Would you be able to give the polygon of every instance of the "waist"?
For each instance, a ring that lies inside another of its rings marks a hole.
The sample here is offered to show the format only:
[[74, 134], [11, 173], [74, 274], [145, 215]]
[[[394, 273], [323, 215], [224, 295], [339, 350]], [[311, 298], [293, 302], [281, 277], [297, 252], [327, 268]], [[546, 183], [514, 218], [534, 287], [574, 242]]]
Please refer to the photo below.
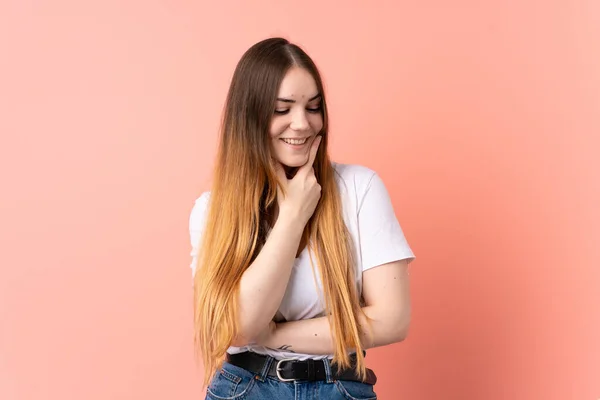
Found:
[[241, 347], [229, 347], [227, 351], [228, 354], [237, 354], [245, 352], [250, 352], [272, 357], [276, 360], [287, 359], [293, 359], [301, 361], [312, 359], [317, 360], [329, 358], [331, 361], [333, 355], [312, 354], [292, 352], [276, 349], [272, 349], [262, 346], [249, 345]]
[[259, 375], [264, 373], [266, 367], [266, 375], [283, 382], [304, 381], [321, 381], [344, 380], [362, 382], [373, 385], [375, 384], [377, 379], [375, 374], [372, 370], [367, 368], [365, 381], [361, 380], [355, 370], [356, 364], [356, 355], [350, 355], [350, 367], [346, 369], [341, 369], [336, 366], [331, 364], [329, 359], [309, 359], [305, 360], [289, 359], [283, 359], [277, 360], [271, 356], [247, 351], [233, 354], [227, 353], [227, 362]]

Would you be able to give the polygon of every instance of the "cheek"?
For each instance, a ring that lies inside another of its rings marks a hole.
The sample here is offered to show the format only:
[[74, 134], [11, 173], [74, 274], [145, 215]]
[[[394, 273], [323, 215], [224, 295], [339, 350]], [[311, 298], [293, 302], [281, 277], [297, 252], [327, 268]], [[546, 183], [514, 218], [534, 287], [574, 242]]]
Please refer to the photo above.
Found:
[[275, 138], [280, 135], [284, 131], [286, 126], [285, 121], [283, 121], [283, 118], [274, 118], [271, 123], [270, 128], [270, 134], [272, 138]]
[[318, 115], [311, 115], [309, 118], [309, 123], [311, 127], [315, 134], [316, 133], [320, 132], [323, 126], [323, 118], [321, 115], [317, 114]]
[[283, 124], [276, 118], [271, 122], [270, 129], [269, 134], [270, 132], [270, 142], [269, 140], [271, 151], [273, 152], [272, 155], [275, 156], [279, 151], [277, 150], [279, 146], [278, 147], [279, 136], [284, 132], [285, 128]]

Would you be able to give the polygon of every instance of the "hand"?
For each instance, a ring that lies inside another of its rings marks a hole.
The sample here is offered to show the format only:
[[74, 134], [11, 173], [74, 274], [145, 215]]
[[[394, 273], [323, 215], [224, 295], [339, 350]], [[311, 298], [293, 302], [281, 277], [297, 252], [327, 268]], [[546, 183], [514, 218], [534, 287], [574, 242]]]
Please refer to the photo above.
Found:
[[305, 225], [313, 214], [321, 196], [321, 187], [318, 182], [314, 173], [313, 166], [322, 136], [318, 135], [313, 141], [311, 145], [308, 161], [302, 166], [298, 170], [292, 179], [288, 179], [286, 175], [283, 167], [280, 163], [276, 163], [276, 170], [280, 182], [285, 189], [286, 194], [285, 196], [278, 185], [278, 195], [279, 215], [291, 215], [300, 219]]
[[276, 322], [272, 321], [270, 321], [268, 326], [262, 330], [256, 338], [255, 343], [256, 344], [258, 345], [265, 346], [269, 343], [273, 336], [277, 328], [277, 326]]

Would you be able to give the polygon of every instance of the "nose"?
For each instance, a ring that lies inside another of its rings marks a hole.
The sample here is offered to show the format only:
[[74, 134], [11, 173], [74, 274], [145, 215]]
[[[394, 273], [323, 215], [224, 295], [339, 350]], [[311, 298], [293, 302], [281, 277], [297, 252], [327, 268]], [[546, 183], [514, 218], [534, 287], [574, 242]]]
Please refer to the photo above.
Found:
[[290, 128], [297, 131], [304, 131], [309, 129], [309, 124], [304, 110], [299, 110], [292, 116], [292, 120], [290, 124]]

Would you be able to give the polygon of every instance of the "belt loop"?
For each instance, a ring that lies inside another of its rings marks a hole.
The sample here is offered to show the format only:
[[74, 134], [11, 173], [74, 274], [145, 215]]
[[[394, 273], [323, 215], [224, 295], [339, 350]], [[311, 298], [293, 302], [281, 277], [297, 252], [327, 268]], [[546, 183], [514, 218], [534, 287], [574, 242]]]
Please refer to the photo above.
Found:
[[266, 356], [265, 363], [264, 361], [263, 367], [260, 373], [257, 377], [261, 382], [264, 382], [267, 376], [268, 376], [268, 372], [274, 360], [275, 359], [271, 356]]
[[332, 378], [330, 362], [329, 358], [326, 357], [322, 360], [324, 365], [326, 377], [326, 383], [331, 383], [333, 382]]

